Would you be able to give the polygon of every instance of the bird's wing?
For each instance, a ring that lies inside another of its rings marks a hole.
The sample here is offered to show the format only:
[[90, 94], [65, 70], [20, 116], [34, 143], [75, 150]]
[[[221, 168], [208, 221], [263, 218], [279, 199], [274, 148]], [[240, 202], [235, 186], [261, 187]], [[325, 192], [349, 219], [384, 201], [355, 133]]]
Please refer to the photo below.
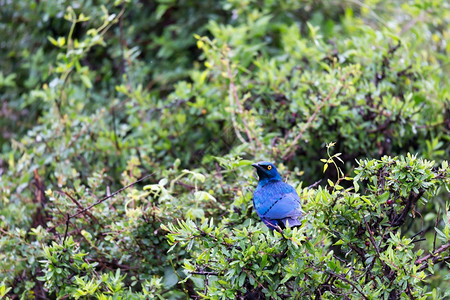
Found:
[[255, 207], [260, 217], [268, 219], [281, 219], [289, 217], [300, 217], [302, 214], [300, 210], [300, 199], [295, 189], [291, 186], [281, 181], [277, 181], [266, 185], [254, 195], [254, 199]]

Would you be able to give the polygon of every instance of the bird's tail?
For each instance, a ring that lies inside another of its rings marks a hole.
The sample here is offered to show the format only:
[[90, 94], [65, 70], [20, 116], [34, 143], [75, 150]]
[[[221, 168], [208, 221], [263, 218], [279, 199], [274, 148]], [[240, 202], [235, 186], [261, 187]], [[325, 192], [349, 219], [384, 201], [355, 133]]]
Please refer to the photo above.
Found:
[[284, 227], [288, 227], [286, 226], [292, 227], [301, 226], [302, 224], [301, 220], [297, 217], [291, 217], [283, 219], [282, 220]]

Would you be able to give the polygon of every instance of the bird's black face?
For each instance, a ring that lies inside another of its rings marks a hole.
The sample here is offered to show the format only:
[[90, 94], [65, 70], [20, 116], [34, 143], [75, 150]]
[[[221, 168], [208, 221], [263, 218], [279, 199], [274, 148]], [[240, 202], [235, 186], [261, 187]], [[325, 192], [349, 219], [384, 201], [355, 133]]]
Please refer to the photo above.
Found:
[[263, 179], [278, 179], [281, 177], [280, 176], [276, 168], [273, 164], [269, 162], [262, 161], [251, 165], [256, 169], [260, 180]]

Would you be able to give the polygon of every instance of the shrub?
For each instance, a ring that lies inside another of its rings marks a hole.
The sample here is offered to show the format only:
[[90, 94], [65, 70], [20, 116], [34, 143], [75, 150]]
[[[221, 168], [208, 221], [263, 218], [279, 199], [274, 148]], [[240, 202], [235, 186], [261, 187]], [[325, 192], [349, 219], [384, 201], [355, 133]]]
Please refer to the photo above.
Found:
[[[306, 213], [303, 225], [298, 229], [270, 232], [254, 217], [250, 219], [248, 213], [251, 209], [251, 193], [244, 194], [233, 202], [234, 213], [214, 224], [212, 219], [206, 219], [200, 224], [188, 220], [161, 226], [167, 231], [172, 252], [180, 246], [190, 253], [184, 264], [185, 281], [196, 276], [195, 281], [204, 283], [196, 285], [196, 291], [201, 296], [233, 298], [236, 294], [250, 299], [313, 298], [338, 298], [373, 299], [424, 298], [429, 290], [421, 284], [433, 270], [434, 263], [447, 260], [450, 235], [450, 214], [447, 209], [443, 216], [445, 226], [441, 229], [436, 228], [436, 235], [442, 244], [433, 244], [432, 254], [424, 256], [419, 232], [413, 236], [402, 234], [400, 227], [406, 222], [406, 216], [411, 213], [414, 219], [419, 218], [417, 210], [428, 199], [433, 199], [440, 188], [449, 184], [449, 169], [446, 161], [439, 168], [433, 169], [434, 162], [426, 161], [409, 155], [405, 157], [384, 157], [380, 160], [370, 160], [360, 161], [353, 181], [354, 187], [348, 188], [332, 183], [326, 188], [313, 189], [307, 188], [298, 188]], [[450, 290], [442, 291], [440, 296], [449, 296]], [[365, 186], [364, 193], [358, 193], [360, 184]]]
[[[445, 43], [448, 31], [444, 1], [412, 1], [398, 5], [382, 1], [365, 2], [268, 0], [178, 1], [1, 1], [0, 24], [2, 29], [0, 87], [1, 94], [0, 179], [0, 297], [23, 298], [169, 298], [234, 296], [251, 297], [282, 297], [292, 293], [314, 297], [394, 297], [445, 297], [448, 284], [448, 167], [445, 159], [449, 157], [448, 50]], [[252, 209], [251, 196], [256, 181], [248, 165], [262, 159], [274, 161], [282, 174], [298, 188], [306, 215], [302, 228], [273, 234], [261, 225]]]

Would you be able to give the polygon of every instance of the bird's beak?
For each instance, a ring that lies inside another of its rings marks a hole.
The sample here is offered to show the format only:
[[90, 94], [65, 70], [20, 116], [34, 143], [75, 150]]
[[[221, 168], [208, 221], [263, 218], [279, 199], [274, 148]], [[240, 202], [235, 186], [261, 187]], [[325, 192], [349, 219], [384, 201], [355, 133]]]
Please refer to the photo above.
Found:
[[255, 164], [252, 164], [252, 168], [253, 167], [257, 169], [261, 168], [260, 167], [257, 163], [253, 163]]

